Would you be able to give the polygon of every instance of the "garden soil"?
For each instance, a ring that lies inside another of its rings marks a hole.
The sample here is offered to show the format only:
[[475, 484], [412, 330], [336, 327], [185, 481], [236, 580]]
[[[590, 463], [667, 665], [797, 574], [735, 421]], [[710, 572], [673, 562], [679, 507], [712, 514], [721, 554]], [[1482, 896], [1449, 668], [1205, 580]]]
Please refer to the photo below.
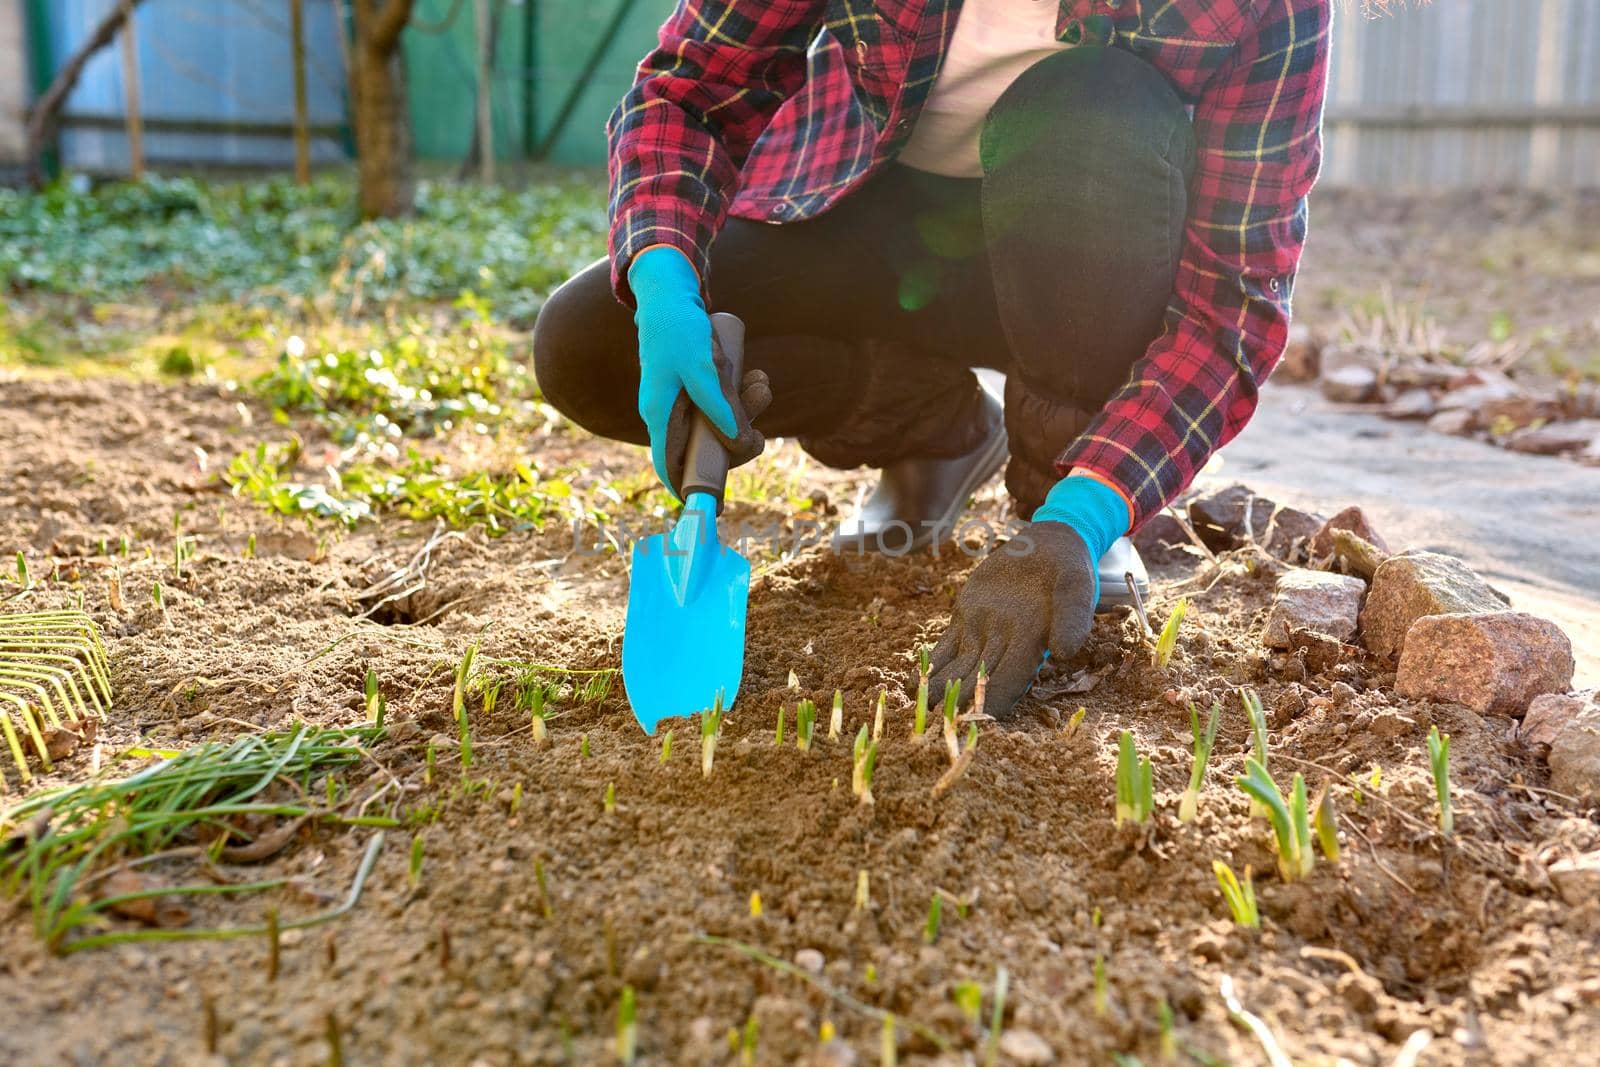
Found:
[[[986, 1024], [998, 971], [1009, 976], [999, 1063], [1109, 1063], [1118, 1052], [1162, 1063], [1161, 1005], [1171, 1006], [1178, 1062], [1268, 1063], [1262, 1042], [1229, 1013], [1226, 986], [1296, 1062], [1390, 1064], [1431, 1036], [1417, 1064], [1594, 1063], [1600, 1046], [1600, 901], [1559, 897], [1545, 872], [1551, 860], [1600, 846], [1596, 812], [1547, 791], [1547, 771], [1516, 738], [1514, 721], [1395, 697], [1386, 667], [1353, 652], [1321, 674], [1268, 663], [1258, 639], [1278, 564], [1246, 551], [1212, 562], [1181, 551], [1154, 568], [1153, 621], [1159, 627], [1180, 594], [1193, 604], [1170, 667], [1158, 670], [1132, 616], [1105, 614], [1079, 657], [1051, 669], [1009, 723], [984, 723], [971, 768], [941, 797], [930, 793], [949, 763], [940, 740], [910, 737], [912, 649], [936, 636], [974, 559], [960, 550], [896, 559], [755, 551], [745, 679], [707, 779], [700, 772], [696, 727], [678, 722], [670, 760], [634, 724], [619, 685], [600, 701], [558, 701], [542, 747], [506, 699], [472, 717], [474, 762], [464, 773], [453, 740], [451, 670], [474, 640], [484, 680], [525, 661], [582, 671], [617, 667], [627, 575], [616, 553], [575, 552], [572, 530], [443, 536], [429, 551], [423, 589], [378, 609], [364, 593], [436, 536], [430, 525], [384, 521], [345, 535], [281, 524], [228, 495], [216, 474], [241, 447], [285, 435], [262, 410], [214, 388], [55, 379], [0, 382], [0, 547], [55, 575], [5, 610], [83, 603], [106, 630], [118, 699], [99, 737], [59, 764], [53, 781], [80, 780], [134, 742], [173, 748], [259, 729], [362, 721], [362, 677], [375, 668], [388, 701], [390, 734], [345, 787], [384, 793], [417, 820], [424, 855], [418, 885], [407, 876], [413, 829], [389, 829], [358, 905], [337, 923], [284, 936], [275, 979], [265, 939], [136, 944], [55, 957], [36, 940], [24, 901], [0, 914], [0, 1064], [324, 1064], [336, 1037], [345, 1064], [598, 1064], [614, 1062], [616, 1010], [625, 984], [636, 990], [640, 1064], [737, 1064], [728, 1036], [754, 1025], [756, 1064], [880, 1063], [884, 1011], [894, 1014], [900, 1064], [983, 1062], [983, 1035], [951, 997], [958, 982], [982, 984]], [[1242, 771], [1249, 733], [1237, 693], [1254, 685], [1270, 711], [1273, 770], [1335, 782], [1344, 856], [1296, 885], [1279, 882], [1263, 829], [1230, 779]], [[342, 899], [376, 830], [306, 825], [289, 848], [260, 865], [219, 865], [219, 878], [290, 878], [279, 892], [194, 905], [191, 927], [256, 924], [270, 905], [291, 920]], [[1145, 832], [1113, 826], [1113, 775], [1119, 730], [1154, 758], [1159, 815]], [[1196, 822], [1180, 826], [1174, 813], [1189, 772], [1189, 700], [1223, 707], [1221, 733]], [[553, 426], [529, 447], [546, 467], [583, 464], [597, 482], [640, 462], [635, 453]], [[773, 743], [779, 710], [808, 695], [825, 711], [836, 689], [844, 693], [844, 733], [805, 752]], [[1448, 843], [1436, 832], [1424, 740], [1431, 725], [1451, 734], [1458, 832]], [[870, 807], [851, 795], [849, 742], [885, 689], [889, 715]], [[731, 507], [729, 521], [786, 522], [847, 501], [859, 477], [815, 471], [810, 513], [787, 499]], [[1264, 929], [1232, 927], [1210, 868], [1213, 858], [1255, 871]], [[170, 572], [173, 516], [199, 544], [181, 583]], [[1000, 525], [1004, 501], [991, 487], [975, 514]], [[191, 880], [193, 861], [175, 860], [149, 876]], [[933, 898], [944, 901], [936, 938], [925, 936]], [[304, 426], [309, 465], [324, 445]], [[112, 575], [120, 575], [122, 610], [110, 606]]]

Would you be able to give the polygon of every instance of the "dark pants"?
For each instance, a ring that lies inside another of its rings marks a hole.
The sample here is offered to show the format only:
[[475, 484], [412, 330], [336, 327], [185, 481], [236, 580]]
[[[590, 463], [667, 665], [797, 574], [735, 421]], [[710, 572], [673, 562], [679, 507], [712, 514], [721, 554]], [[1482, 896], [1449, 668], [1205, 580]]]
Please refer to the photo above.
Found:
[[[774, 401], [756, 425], [768, 436], [792, 436], [827, 465], [884, 465], [902, 458], [957, 455], [974, 447], [985, 431], [973, 367], [990, 367], [1006, 373], [1006, 422], [1013, 450], [1006, 483], [1020, 514], [1030, 515], [1055, 479], [1053, 463], [1118, 387], [1161, 328], [1183, 236], [1194, 151], [1192, 124], [1178, 96], [1154, 69], [1119, 49], [1081, 48], [1055, 54], [1027, 70], [992, 107], [982, 135], [983, 178], [951, 180], [892, 164], [819, 218], [779, 225], [730, 219], [711, 249], [711, 310], [737, 314], [747, 325], [746, 365], [768, 373]], [[643, 444], [647, 435], [636, 410], [638, 350], [630, 312], [613, 298], [604, 260], [558, 288], [542, 310], [533, 336], [537, 378], [548, 401], [581, 426], [600, 435]]]

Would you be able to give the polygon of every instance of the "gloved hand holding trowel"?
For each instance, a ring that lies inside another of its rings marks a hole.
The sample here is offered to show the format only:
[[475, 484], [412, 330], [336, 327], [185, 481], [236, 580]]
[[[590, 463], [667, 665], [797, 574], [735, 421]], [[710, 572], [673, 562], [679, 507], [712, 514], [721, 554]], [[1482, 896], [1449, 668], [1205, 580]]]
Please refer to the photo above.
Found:
[[[763, 434], [791, 437], [825, 465], [880, 467], [879, 486], [839, 531], [838, 549], [898, 554], [953, 535], [969, 497], [1002, 467], [1014, 510], [1029, 523], [974, 568], [933, 657], [934, 685], [990, 668], [987, 709], [1002, 717], [1027, 689], [1044, 656], [1075, 653], [1101, 604], [1129, 600], [1144, 572], [1125, 534], [1165, 506], [1245, 423], [1287, 337], [1290, 290], [1305, 234], [1305, 199], [1318, 170], [1330, 0], [1170, 0], [1156, 16], [1144, 5], [968, 0], [867, 5], [870, 16], [828, 22], [822, 1], [770, 5], [698, 0], [679, 4], [610, 124], [611, 254], [551, 295], [534, 332], [538, 379], [548, 401], [590, 431], [649, 446], [658, 473], [686, 503], [680, 526], [636, 550], [623, 671], [637, 712], [654, 675], [681, 676], [691, 661], [706, 673], [659, 706], [694, 711], [737, 686], [749, 567], [714, 536], [726, 467], [758, 454]], [[707, 302], [749, 333], [715, 358]], [[978, 386], [975, 367], [1004, 373], [1004, 404]], [[1200, 37], [1225, 64], [1196, 64], [1190, 42]]]

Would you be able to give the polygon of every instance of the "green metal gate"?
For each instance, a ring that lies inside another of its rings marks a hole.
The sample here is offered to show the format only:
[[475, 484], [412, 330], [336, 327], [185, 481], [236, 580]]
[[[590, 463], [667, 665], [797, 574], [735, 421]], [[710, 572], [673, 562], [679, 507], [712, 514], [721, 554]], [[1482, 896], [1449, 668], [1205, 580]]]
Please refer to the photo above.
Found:
[[[497, 159], [545, 159], [574, 165], [603, 163], [605, 154], [604, 121], [631, 83], [637, 62], [654, 46], [656, 30], [672, 9], [674, 0], [490, 0], [495, 44], [492, 77], [492, 116]], [[474, 0], [419, 0], [404, 43], [416, 155], [426, 159], [460, 160], [469, 152], [474, 129], [478, 63]]]

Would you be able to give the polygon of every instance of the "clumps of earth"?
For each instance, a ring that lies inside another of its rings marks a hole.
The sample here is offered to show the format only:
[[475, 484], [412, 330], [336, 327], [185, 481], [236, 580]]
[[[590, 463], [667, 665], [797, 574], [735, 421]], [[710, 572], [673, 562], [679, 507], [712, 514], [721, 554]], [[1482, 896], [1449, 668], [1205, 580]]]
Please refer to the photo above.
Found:
[[1438, 344], [1359, 336], [1325, 343], [1309, 328], [1299, 327], [1285, 359], [1290, 377], [1315, 378], [1323, 395], [1333, 403], [1359, 405], [1393, 419], [1423, 421], [1430, 430], [1450, 435], [1474, 437], [1520, 453], [1566, 457], [1587, 465], [1600, 465], [1600, 385], [1577, 377], [1562, 379], [1502, 369], [1516, 364], [1517, 349], [1486, 342], [1451, 359]]

